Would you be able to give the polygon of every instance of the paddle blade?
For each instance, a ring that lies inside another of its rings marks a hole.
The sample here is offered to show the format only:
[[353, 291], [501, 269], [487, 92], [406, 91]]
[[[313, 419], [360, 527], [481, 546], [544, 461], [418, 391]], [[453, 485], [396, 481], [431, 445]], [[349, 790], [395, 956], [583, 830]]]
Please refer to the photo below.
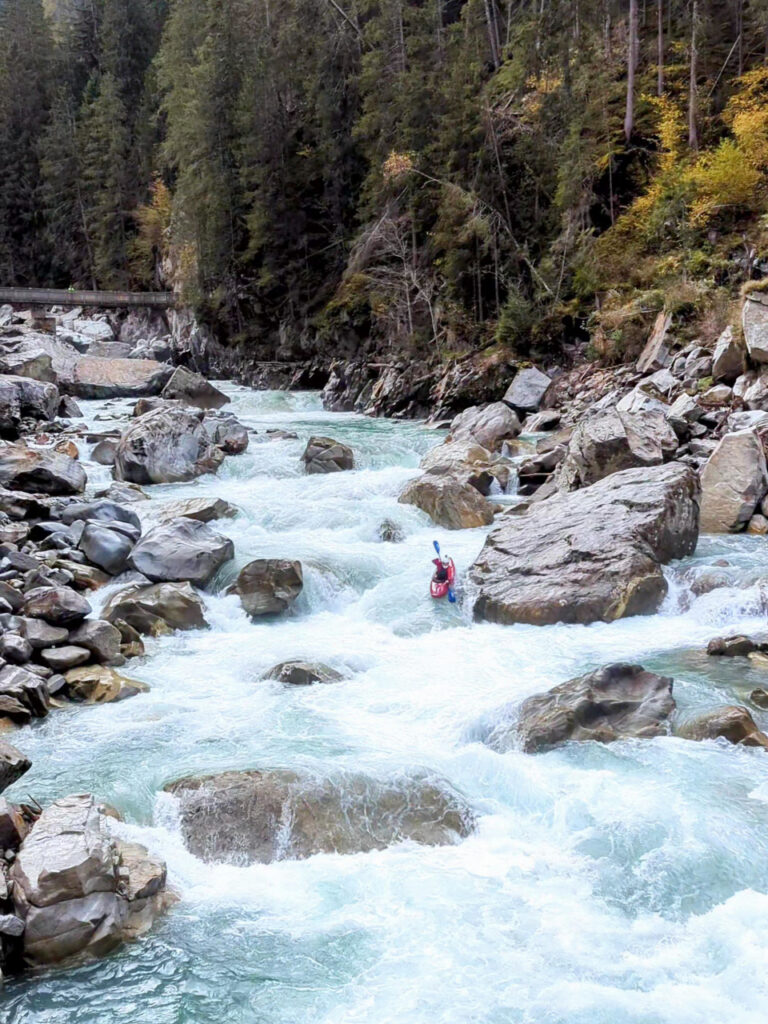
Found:
[[437, 540], [436, 539], [433, 543], [434, 548], [439, 557], [440, 555], [440, 546]]
[[455, 592], [453, 590], [449, 590], [448, 594], [448, 598], [450, 603], [456, 603], [457, 600]]

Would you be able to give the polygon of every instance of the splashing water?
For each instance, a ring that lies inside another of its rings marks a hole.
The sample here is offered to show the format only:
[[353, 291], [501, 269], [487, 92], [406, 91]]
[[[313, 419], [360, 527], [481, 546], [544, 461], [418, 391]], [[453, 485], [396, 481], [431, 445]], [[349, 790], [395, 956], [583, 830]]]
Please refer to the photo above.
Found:
[[[434, 537], [464, 573], [482, 546], [485, 531], [446, 532], [433, 527], [417, 509], [396, 504], [399, 490], [440, 435], [419, 425], [322, 412], [317, 395], [253, 392], [227, 384], [233, 411], [251, 428], [295, 430], [299, 439], [252, 441], [248, 454], [226, 460], [217, 477], [149, 489], [154, 502], [135, 506], [150, 521], [157, 503], [189, 496], [219, 496], [240, 507], [239, 517], [214, 524], [235, 541], [237, 555], [206, 599], [211, 630], [148, 641], [148, 656], [124, 670], [151, 685], [151, 692], [121, 704], [58, 711], [18, 738], [34, 767], [8, 794], [50, 799], [89, 790], [126, 813], [125, 833], [164, 857], [181, 900], [147, 937], [103, 961], [11, 982], [0, 997], [0, 1019], [15, 1024], [105, 1024], [498, 1024], [764, 1024], [768, 948], [768, 759], [762, 751], [675, 739], [572, 745], [542, 755], [496, 754], [476, 739], [500, 707], [610, 661], [629, 660], [675, 676], [675, 695], [682, 710], [743, 701], [766, 674], [701, 653], [712, 635], [765, 630], [765, 603], [760, 580], [768, 571], [768, 548], [762, 538], [703, 538], [695, 557], [669, 569], [670, 593], [660, 615], [592, 626], [506, 627], [471, 623], [466, 609], [428, 599]], [[174, 801], [159, 790], [183, 774], [263, 767], [351, 768], [378, 774], [419, 767], [441, 775], [470, 802], [478, 818], [477, 832], [456, 846], [428, 848], [409, 843], [365, 855], [326, 855], [247, 868], [203, 864], [182, 847]], [[239, 567], [254, 557], [292, 557], [305, 563], [305, 590], [291, 616], [253, 624], [223, 588]], [[303, 475], [299, 458], [309, 435], [326, 433], [354, 447], [358, 469], [327, 477]], [[273, 664], [295, 658], [323, 661], [349, 678], [333, 685], [287, 688], [261, 678]], [[129, 402], [86, 403], [93, 429], [124, 427]], [[695, 598], [690, 581], [725, 557], [726, 584]], [[381, 543], [378, 529], [388, 519], [401, 528], [402, 543]], [[108, 470], [87, 464], [92, 491], [109, 484]]]

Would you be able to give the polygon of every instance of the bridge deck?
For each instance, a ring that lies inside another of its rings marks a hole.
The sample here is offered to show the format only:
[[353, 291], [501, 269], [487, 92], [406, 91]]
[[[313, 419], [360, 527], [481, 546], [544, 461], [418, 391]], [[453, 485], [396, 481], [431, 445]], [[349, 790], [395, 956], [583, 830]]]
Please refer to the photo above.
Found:
[[5, 288], [0, 287], [0, 304], [35, 306], [63, 306], [67, 307], [84, 306], [107, 308], [148, 308], [165, 309], [174, 306], [174, 295], [170, 292], [149, 292], [93, 291], [75, 291], [51, 289]]

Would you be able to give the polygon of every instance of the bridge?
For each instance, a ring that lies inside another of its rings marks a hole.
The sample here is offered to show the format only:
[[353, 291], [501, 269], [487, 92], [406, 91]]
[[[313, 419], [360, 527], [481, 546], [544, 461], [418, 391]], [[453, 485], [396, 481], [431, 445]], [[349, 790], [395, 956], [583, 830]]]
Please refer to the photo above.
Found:
[[28, 306], [45, 306], [119, 308], [139, 308], [166, 309], [175, 306], [175, 295], [171, 292], [144, 292], [69, 290], [21, 288], [0, 288], [0, 305], [5, 304]]

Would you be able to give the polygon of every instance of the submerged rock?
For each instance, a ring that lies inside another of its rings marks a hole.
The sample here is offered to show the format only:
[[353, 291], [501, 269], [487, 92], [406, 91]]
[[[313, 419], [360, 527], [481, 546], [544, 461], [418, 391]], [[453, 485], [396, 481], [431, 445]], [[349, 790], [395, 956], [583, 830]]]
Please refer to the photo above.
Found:
[[306, 473], [311, 474], [325, 474], [353, 470], [355, 465], [352, 449], [345, 445], [330, 438], [315, 436], [310, 438], [302, 457]]
[[22, 958], [27, 966], [49, 965], [84, 956], [101, 956], [148, 929], [156, 915], [167, 907], [165, 865], [141, 848], [112, 839], [91, 795], [80, 795], [63, 798], [46, 808], [23, 842], [11, 870], [15, 914], [24, 922]]
[[559, 685], [544, 693], [528, 698], [517, 708], [504, 709], [502, 722], [491, 731], [486, 741], [493, 749], [504, 751], [517, 747], [529, 753], [545, 751], [570, 740], [591, 740], [606, 743], [625, 738], [647, 738], [667, 732], [669, 718], [676, 706], [672, 694], [672, 680], [628, 664], [613, 664]]
[[532, 505], [524, 514], [505, 517], [490, 534], [469, 575], [477, 595], [473, 612], [478, 619], [502, 623], [522, 622], [532, 624], [605, 621], [656, 611], [668, 590], [661, 564], [691, 554], [697, 543], [699, 487], [697, 476], [689, 467], [675, 463], [660, 467], [625, 470], [579, 491], [552, 496], [546, 502]]
[[246, 864], [306, 858], [318, 853], [346, 854], [379, 850], [406, 840], [428, 845], [452, 844], [470, 833], [475, 822], [467, 804], [441, 780], [415, 774], [396, 780], [380, 780], [359, 774], [341, 773], [331, 778], [319, 777], [306, 770], [276, 770], [232, 772], [211, 776], [178, 780], [165, 788], [179, 800], [183, 838], [191, 852], [206, 861]]
[[137, 418], [123, 434], [118, 444], [114, 467], [115, 480], [143, 484], [189, 481], [202, 474], [215, 472], [224, 456], [212, 443], [197, 415], [177, 407], [165, 405]]
[[162, 583], [150, 586], [132, 585], [113, 595], [104, 607], [102, 614], [104, 619], [113, 624], [124, 622], [142, 635], [159, 636], [178, 630], [182, 631], [207, 628], [203, 603], [188, 583]]
[[345, 677], [335, 670], [323, 664], [300, 661], [287, 661], [275, 666], [266, 673], [264, 679], [273, 680], [286, 684], [303, 686], [318, 683], [329, 683], [342, 681]]
[[768, 750], [768, 737], [758, 727], [748, 710], [739, 706], [724, 706], [716, 708], [678, 726], [676, 733], [683, 738], [696, 741], [723, 738], [734, 744], [760, 748]]
[[159, 525], [150, 530], [135, 546], [130, 556], [130, 565], [153, 582], [189, 582], [199, 586], [207, 585], [222, 565], [234, 558], [234, 546], [231, 540], [217, 533], [204, 523], [193, 519], [179, 518]]
[[252, 618], [283, 613], [293, 604], [303, 589], [303, 570], [300, 562], [282, 559], [259, 559], [251, 562], [242, 569], [232, 590], [239, 596], [244, 609]]

